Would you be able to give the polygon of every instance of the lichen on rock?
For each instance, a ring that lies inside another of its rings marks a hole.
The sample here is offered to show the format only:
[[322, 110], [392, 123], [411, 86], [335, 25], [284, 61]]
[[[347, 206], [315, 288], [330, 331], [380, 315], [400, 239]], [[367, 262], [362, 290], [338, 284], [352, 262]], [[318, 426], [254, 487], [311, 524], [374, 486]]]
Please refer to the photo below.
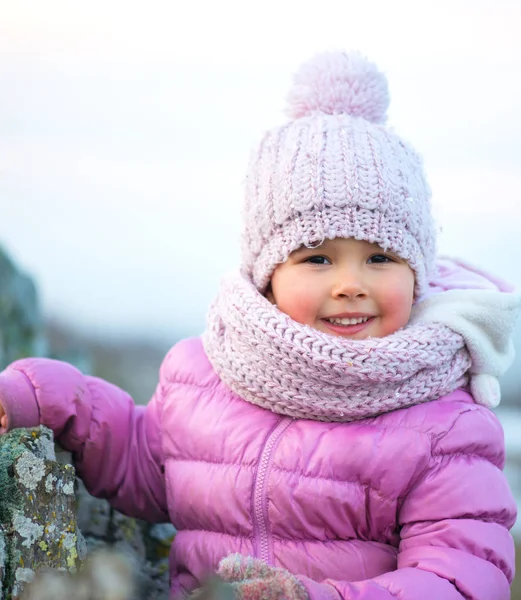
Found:
[[22, 453], [16, 462], [16, 475], [21, 483], [29, 490], [34, 491], [41, 480], [45, 473], [45, 464], [43, 459], [27, 451]]
[[[72, 465], [55, 460], [52, 431], [44, 427], [33, 429], [18, 429], [0, 437], [0, 568], [4, 565], [2, 572], [2, 591], [0, 598], [17, 598], [40, 569], [72, 574], [77, 571], [87, 553], [103, 549], [120, 553], [131, 567], [134, 593], [128, 600], [167, 600], [169, 591], [168, 554], [175, 531], [171, 524], [150, 524], [126, 516], [111, 508], [106, 500], [97, 499], [89, 495], [80, 481], [75, 478], [75, 471]], [[76, 586], [73, 579], [51, 580], [63, 590]], [[86, 581], [82, 575], [78, 581]]]
[[29, 548], [43, 536], [44, 530], [43, 525], [36, 523], [31, 519], [26, 517], [22, 514], [15, 514], [12, 523], [13, 528], [21, 537], [24, 540], [21, 542], [22, 546]]
[[18, 429], [0, 437], [0, 520], [4, 529], [4, 537], [6, 544], [6, 556], [5, 569], [2, 581], [4, 596], [15, 598], [20, 594], [24, 586], [31, 578], [30, 574], [41, 568], [63, 569], [70, 572], [76, 571], [85, 555], [85, 546], [77, 525], [75, 498], [69, 491], [74, 489], [75, 471], [71, 465], [61, 465], [51, 458], [54, 456], [52, 431], [44, 427], [33, 429]]

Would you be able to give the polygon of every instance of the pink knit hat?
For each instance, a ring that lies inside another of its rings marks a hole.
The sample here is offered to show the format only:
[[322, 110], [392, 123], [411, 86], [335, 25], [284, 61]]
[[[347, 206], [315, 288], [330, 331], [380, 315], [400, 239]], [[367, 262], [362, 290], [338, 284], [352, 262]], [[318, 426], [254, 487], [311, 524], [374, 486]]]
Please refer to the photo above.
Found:
[[376, 243], [406, 260], [416, 274], [416, 293], [421, 296], [435, 262], [435, 229], [430, 210], [430, 190], [425, 180], [421, 159], [414, 149], [384, 125], [389, 101], [387, 79], [375, 66], [357, 53], [332, 52], [319, 55], [301, 67], [297, 73], [289, 97], [288, 114], [292, 120], [285, 125], [268, 131], [253, 156], [247, 175], [242, 252], [242, 271], [260, 291], [264, 291], [277, 264], [285, 262], [290, 253], [303, 245], [312, 246], [329, 239], [350, 237]]

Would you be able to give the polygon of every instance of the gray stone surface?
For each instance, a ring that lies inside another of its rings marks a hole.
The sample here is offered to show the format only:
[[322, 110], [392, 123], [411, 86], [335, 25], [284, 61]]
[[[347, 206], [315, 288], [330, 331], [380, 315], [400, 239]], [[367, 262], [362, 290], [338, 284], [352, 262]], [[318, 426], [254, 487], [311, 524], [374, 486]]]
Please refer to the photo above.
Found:
[[101, 564], [113, 565], [120, 584], [124, 573], [130, 573], [125, 590], [134, 590], [125, 596], [117, 596], [124, 600], [166, 600], [168, 596], [168, 554], [175, 531], [170, 524], [153, 525], [126, 516], [111, 508], [107, 501], [94, 498], [88, 494], [80, 480], [76, 478], [73, 466], [67, 463], [68, 453], [58, 452], [60, 462], [56, 458], [52, 432], [43, 426], [35, 429], [18, 429], [0, 437], [0, 573], [2, 584], [1, 598], [18, 598], [39, 570], [74, 574], [82, 570], [81, 565], [86, 556], [104, 550], [112, 557], [108, 562], [97, 559], [87, 564], [87, 573], [79, 574], [77, 580], [69, 578], [55, 579], [48, 577], [44, 586], [41, 581], [29, 597], [37, 599], [44, 589], [66, 590], [83, 584], [99, 570], [100, 586], [109, 576], [110, 566], [101, 571]]
[[111, 508], [107, 501], [94, 498], [88, 494], [82, 483], [78, 479], [77, 498], [77, 512], [79, 526], [85, 538], [89, 552], [101, 549], [113, 549], [124, 556], [132, 566], [132, 570], [135, 574], [135, 598], [141, 600], [164, 600], [168, 599], [169, 585], [168, 554], [175, 532], [173, 526], [169, 524], [154, 525], [128, 517]]
[[4, 554], [5, 559], [2, 577], [2, 589], [5, 598], [18, 597], [24, 587], [33, 577], [35, 572], [42, 568], [58, 569], [74, 573], [86, 555], [86, 545], [78, 529], [76, 514], [75, 481], [74, 467], [60, 464], [55, 461], [52, 432], [45, 427], [33, 429], [18, 429], [0, 437], [0, 520], [3, 530]]

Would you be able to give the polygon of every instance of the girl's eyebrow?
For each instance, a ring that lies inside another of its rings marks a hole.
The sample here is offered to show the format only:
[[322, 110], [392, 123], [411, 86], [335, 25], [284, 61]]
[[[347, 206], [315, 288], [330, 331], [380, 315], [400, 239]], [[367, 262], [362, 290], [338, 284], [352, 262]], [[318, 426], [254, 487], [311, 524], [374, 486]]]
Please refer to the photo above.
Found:
[[314, 248], [309, 248], [305, 246], [301, 246], [295, 250], [291, 253], [291, 256], [295, 256], [299, 257], [301, 255], [312, 253], [323, 252], [322, 246]]
[[302, 246], [292, 251], [289, 256], [292, 257], [297, 257], [297, 258], [306, 250], [305, 246]]
[[391, 250], [381, 250], [382, 253], [387, 254], [394, 258], [398, 260], [403, 260], [398, 254]]

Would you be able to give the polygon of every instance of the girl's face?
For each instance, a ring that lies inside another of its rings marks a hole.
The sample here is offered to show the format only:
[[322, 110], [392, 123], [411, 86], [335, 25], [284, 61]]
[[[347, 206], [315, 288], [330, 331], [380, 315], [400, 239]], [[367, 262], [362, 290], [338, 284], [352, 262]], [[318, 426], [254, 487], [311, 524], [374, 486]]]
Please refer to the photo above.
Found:
[[269, 300], [277, 305], [280, 310], [296, 321], [332, 335], [361, 340], [370, 337], [383, 337], [391, 334], [407, 324], [411, 314], [414, 292], [414, 273], [405, 261], [392, 253], [383, 251], [379, 245], [353, 239], [336, 238], [311, 249], [303, 247], [293, 252], [286, 262], [277, 266], [272, 276], [270, 287], [266, 295]]

